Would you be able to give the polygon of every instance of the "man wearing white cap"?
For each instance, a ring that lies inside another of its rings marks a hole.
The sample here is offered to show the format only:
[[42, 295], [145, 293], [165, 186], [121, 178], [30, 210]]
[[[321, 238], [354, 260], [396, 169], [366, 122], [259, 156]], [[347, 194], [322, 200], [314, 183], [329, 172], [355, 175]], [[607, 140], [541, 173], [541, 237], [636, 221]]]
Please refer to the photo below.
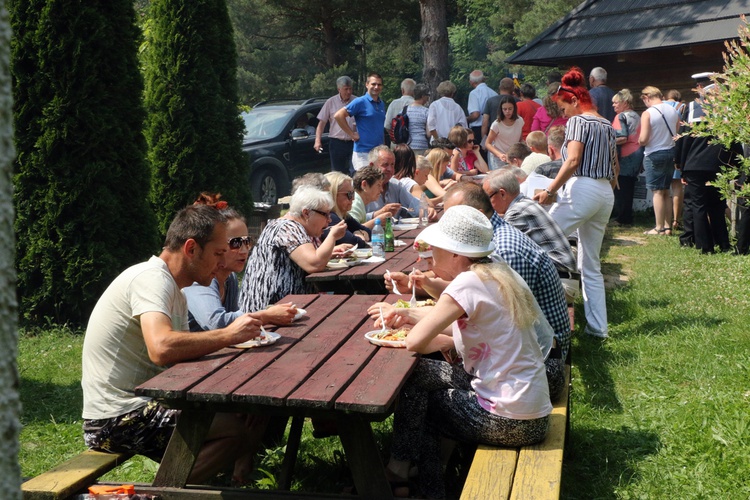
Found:
[[[411, 465], [418, 465], [420, 493], [428, 498], [445, 498], [445, 493], [440, 451], [442, 437], [469, 443], [484, 443], [499, 446], [522, 446], [539, 442], [545, 438], [551, 406], [541, 350], [533, 327], [542, 317], [529, 288], [508, 265], [487, 259], [494, 249], [492, 226], [484, 214], [469, 206], [456, 206], [446, 210], [439, 222], [423, 231], [417, 238], [432, 246], [436, 275], [450, 282], [429, 314], [416, 322], [406, 338], [407, 350], [424, 353], [455, 348], [463, 360], [463, 365], [422, 358], [404, 387], [394, 417], [394, 433], [390, 459], [386, 472], [393, 486], [405, 486]], [[409, 309], [399, 317], [409, 321]]]

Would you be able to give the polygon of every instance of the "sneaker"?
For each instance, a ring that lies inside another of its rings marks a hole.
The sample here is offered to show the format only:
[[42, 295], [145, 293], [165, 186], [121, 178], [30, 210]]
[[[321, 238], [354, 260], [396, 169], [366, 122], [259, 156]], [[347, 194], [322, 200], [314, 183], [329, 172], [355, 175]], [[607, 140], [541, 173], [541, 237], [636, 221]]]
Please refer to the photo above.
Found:
[[604, 339], [609, 338], [608, 334], [605, 332], [599, 332], [592, 330], [587, 327], [584, 329], [584, 333], [591, 336]]

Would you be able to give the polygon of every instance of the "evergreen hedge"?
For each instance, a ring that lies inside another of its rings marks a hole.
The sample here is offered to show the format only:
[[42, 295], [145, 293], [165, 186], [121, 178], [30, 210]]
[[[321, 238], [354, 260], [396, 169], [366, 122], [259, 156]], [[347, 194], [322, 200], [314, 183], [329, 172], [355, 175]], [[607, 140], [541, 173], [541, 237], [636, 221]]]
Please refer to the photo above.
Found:
[[143, 83], [137, 58], [140, 30], [136, 27], [132, 0], [109, 0], [105, 2], [73, 2], [66, 0], [8, 0], [14, 36], [11, 49], [17, 158], [14, 200], [16, 214], [18, 287], [21, 313], [26, 320], [39, 321], [43, 319], [78, 324], [85, 322], [102, 291], [125, 267], [159, 251], [155, 219], [148, 203], [150, 175], [145, 159], [146, 143], [142, 132], [145, 116], [142, 105]]
[[192, 201], [200, 191], [220, 192], [229, 203], [249, 214], [251, 209], [247, 159], [240, 148], [244, 125], [239, 116], [236, 73], [236, 54], [231, 23], [224, 0], [152, 0], [145, 62], [146, 96], [145, 101], [149, 116], [146, 134], [149, 144], [149, 158], [153, 172], [151, 200], [157, 215], [160, 230], [164, 233], [175, 212]]

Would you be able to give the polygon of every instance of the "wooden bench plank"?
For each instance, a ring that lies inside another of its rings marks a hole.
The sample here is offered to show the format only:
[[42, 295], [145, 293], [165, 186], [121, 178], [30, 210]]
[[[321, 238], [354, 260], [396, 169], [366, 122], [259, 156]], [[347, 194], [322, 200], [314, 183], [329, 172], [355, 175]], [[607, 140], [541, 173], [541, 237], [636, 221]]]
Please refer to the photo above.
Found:
[[489, 499], [506, 500], [510, 497], [518, 455], [517, 449], [507, 448], [496, 448], [483, 445], [479, 445], [477, 449], [468, 475], [460, 497], [461, 500], [478, 500]]
[[44, 500], [63, 499], [95, 483], [99, 477], [131, 458], [132, 453], [108, 453], [90, 450], [86, 450], [54, 468], [23, 483], [22, 490], [24, 500]]
[[566, 436], [566, 424], [568, 409], [570, 370], [570, 366], [566, 366], [565, 387], [559, 401], [554, 406], [550, 419], [550, 427], [546, 438], [542, 443], [521, 448], [518, 460], [511, 498], [513, 500], [559, 498], [560, 492], [563, 455]]

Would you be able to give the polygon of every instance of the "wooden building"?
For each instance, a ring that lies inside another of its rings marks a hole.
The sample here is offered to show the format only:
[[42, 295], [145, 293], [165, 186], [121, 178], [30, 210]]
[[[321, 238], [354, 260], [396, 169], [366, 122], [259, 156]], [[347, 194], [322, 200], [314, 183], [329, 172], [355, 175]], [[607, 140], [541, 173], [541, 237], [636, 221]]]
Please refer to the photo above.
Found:
[[686, 101], [694, 97], [692, 74], [707, 71], [721, 71], [723, 66], [724, 41], [736, 38], [742, 15], [750, 13], [750, 0], [587, 0], [515, 53], [506, 61], [511, 64], [558, 67], [562, 70], [574, 65], [581, 67], [587, 76], [592, 68], [602, 66], [608, 73], [608, 86], [616, 91], [622, 88], [630, 88], [635, 96], [647, 85], [653, 85], [665, 92], [670, 89], [678, 89]]

